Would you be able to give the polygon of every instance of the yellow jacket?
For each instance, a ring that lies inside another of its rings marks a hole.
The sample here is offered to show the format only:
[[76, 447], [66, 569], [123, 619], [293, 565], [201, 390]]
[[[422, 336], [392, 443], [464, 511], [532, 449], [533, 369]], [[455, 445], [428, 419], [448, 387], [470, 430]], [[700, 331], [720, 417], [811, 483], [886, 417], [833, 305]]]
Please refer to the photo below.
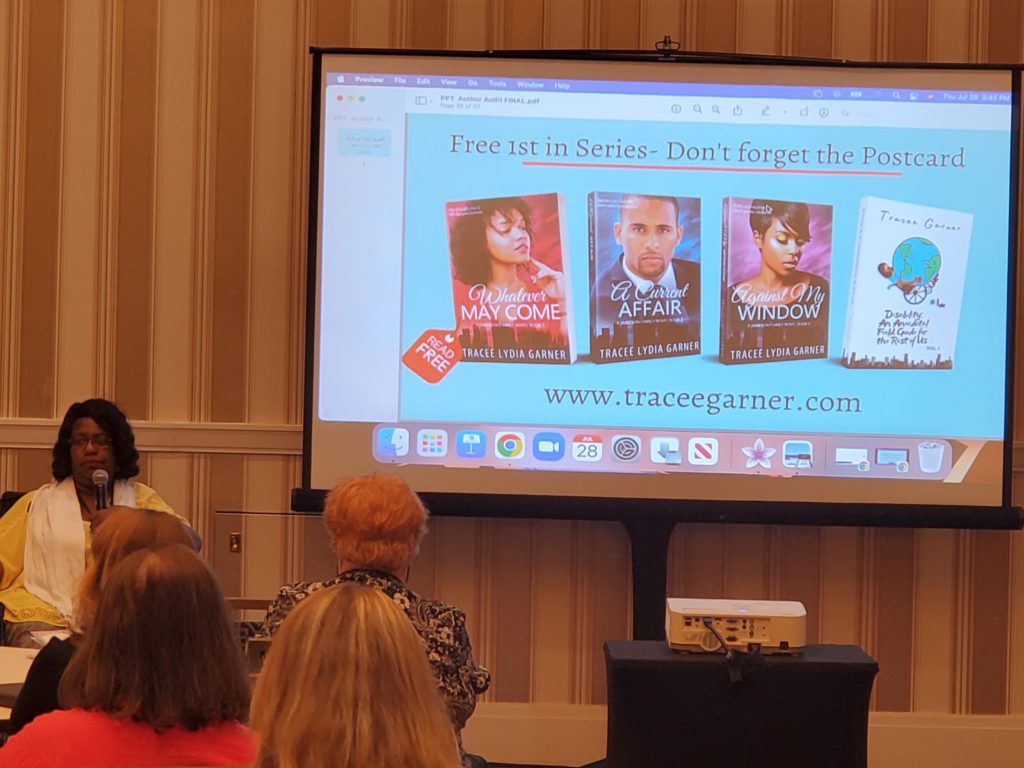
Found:
[[[3, 620], [14, 622], [37, 621], [58, 626], [65, 626], [64, 619], [56, 608], [24, 589], [24, 559], [29, 505], [36, 491], [30, 491], [20, 498], [0, 520], [0, 602], [4, 607]], [[134, 492], [136, 507], [171, 513], [178, 517], [164, 500], [151, 488], [139, 482], [130, 481]], [[85, 546], [86, 568], [91, 562], [91, 529], [89, 523], [83, 520], [85, 531]]]

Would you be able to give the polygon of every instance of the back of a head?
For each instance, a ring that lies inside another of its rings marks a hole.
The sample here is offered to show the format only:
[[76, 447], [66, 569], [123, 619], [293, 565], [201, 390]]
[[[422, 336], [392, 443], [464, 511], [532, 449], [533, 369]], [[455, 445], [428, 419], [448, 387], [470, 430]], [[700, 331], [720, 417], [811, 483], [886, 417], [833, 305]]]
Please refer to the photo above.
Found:
[[256, 768], [456, 768], [460, 762], [455, 737], [442, 700], [419, 639], [407, 617], [388, 597], [371, 588], [348, 583], [316, 592], [297, 606], [277, 633], [260, 674], [253, 700], [252, 725], [261, 736], [261, 747]]
[[418, 549], [419, 542], [426, 530], [427, 511], [414, 491], [401, 479], [392, 475], [377, 473], [354, 477], [336, 486], [329, 494], [325, 505], [324, 520], [334, 549], [340, 560], [346, 560], [359, 566], [389, 572], [396, 572], [406, 567]]
[[149, 723], [157, 732], [179, 724], [190, 731], [221, 721], [246, 719], [250, 689], [240, 646], [232, 632], [222, 594], [210, 569], [187, 546], [173, 545], [155, 549], [142, 549], [126, 556], [110, 570], [100, 595], [94, 621], [60, 683], [61, 706], [97, 710], [116, 717]]
[[92, 563], [83, 576], [76, 614], [77, 624], [83, 631], [91, 624], [99, 594], [112, 568], [129, 554], [144, 549], [154, 549], [174, 544], [191, 547], [192, 543], [181, 521], [173, 515], [153, 510], [124, 507], [116, 507], [92, 536]]

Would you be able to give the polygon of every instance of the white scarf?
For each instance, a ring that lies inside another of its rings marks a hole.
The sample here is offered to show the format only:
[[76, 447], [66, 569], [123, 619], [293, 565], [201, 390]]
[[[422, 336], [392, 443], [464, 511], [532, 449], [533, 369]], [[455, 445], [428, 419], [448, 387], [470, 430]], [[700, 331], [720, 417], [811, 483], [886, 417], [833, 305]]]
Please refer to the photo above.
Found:
[[[66, 621], [72, 616], [74, 599], [85, 570], [85, 533], [79, 500], [72, 476], [62, 481], [45, 485], [34, 493], [28, 511], [24, 563], [24, 587], [30, 593], [55, 607]], [[114, 483], [112, 504], [132, 507], [135, 503], [134, 492], [129, 481], [119, 480]]]

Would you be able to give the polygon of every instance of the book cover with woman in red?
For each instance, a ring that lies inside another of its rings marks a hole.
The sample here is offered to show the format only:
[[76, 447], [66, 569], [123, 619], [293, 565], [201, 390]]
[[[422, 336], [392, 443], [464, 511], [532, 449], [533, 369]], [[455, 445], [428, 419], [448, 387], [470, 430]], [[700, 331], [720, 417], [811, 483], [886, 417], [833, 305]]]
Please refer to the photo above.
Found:
[[465, 361], [544, 363], [571, 363], [575, 357], [569, 309], [567, 264], [561, 200], [557, 193], [448, 202], [446, 206], [456, 326]]

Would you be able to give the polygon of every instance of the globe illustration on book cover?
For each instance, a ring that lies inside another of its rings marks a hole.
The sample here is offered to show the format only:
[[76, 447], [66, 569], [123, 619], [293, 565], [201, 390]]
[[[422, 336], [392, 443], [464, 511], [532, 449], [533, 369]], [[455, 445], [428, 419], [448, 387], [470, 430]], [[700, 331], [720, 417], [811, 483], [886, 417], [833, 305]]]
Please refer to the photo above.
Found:
[[891, 264], [881, 263], [878, 268], [880, 273], [890, 281], [889, 288], [896, 287], [903, 292], [905, 300], [910, 304], [920, 304], [925, 300], [937, 283], [942, 259], [938, 248], [931, 240], [921, 237], [912, 237], [904, 240], [894, 250]]

